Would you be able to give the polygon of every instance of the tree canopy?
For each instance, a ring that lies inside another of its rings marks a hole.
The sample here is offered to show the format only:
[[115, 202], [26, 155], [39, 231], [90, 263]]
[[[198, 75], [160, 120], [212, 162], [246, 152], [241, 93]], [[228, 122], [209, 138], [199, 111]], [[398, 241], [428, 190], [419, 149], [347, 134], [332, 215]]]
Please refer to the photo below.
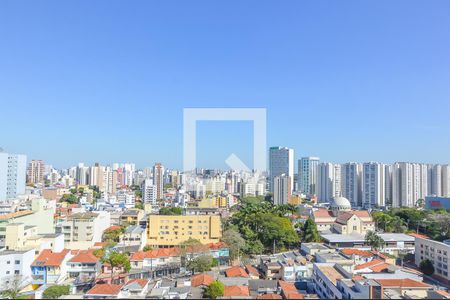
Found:
[[69, 295], [70, 293], [70, 286], [68, 285], [56, 285], [48, 287], [45, 291], [44, 291], [42, 296], [43, 296], [44, 299], [57, 299], [62, 296], [65, 295]]
[[372, 231], [368, 231], [366, 234], [365, 239], [366, 243], [374, 250], [379, 250], [384, 246], [385, 242], [376, 232]]
[[321, 240], [316, 224], [312, 218], [308, 218], [308, 219], [305, 223], [302, 230], [302, 241], [307, 243], [316, 242], [320, 242]]
[[219, 281], [215, 281], [210, 284], [210, 285], [206, 287], [203, 294], [204, 298], [215, 299], [224, 295], [224, 291], [225, 287], [223, 283]]
[[182, 215], [182, 208], [178, 207], [164, 207], [160, 209], [159, 212], [160, 215]]
[[240, 208], [228, 221], [228, 228], [231, 226], [240, 233], [241, 237], [245, 240], [244, 252], [248, 254], [257, 254], [266, 251], [271, 251], [274, 247], [279, 250], [283, 250], [294, 244], [299, 242], [299, 238], [292, 225], [291, 221], [284, 215], [292, 213], [293, 208], [289, 206], [274, 206], [271, 202], [267, 201], [262, 197], [248, 197], [241, 200]]
[[433, 265], [431, 261], [427, 259], [422, 261], [421, 262], [419, 266], [420, 270], [426, 275], [430, 276], [433, 275], [435, 270]]

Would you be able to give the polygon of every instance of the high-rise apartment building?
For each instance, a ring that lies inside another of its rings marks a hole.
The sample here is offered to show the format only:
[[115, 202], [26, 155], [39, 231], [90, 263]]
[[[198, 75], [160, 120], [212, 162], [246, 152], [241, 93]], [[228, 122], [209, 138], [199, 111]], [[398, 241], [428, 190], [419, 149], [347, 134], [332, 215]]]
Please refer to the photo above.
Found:
[[269, 189], [272, 193], [274, 190], [274, 178], [283, 174], [284, 174], [290, 178], [290, 183], [291, 193], [293, 188], [294, 168], [294, 150], [289, 148], [283, 147], [271, 147], [269, 150]]
[[365, 208], [371, 208], [385, 206], [385, 168], [384, 164], [379, 163], [375, 162], [369, 162], [362, 165], [361, 181], [362, 195], [362, 206]]
[[428, 174], [429, 174], [427, 165], [414, 163], [401, 162], [393, 164], [392, 177], [392, 207], [414, 207], [419, 199], [424, 199], [428, 192]]
[[349, 162], [351, 163], [346, 163], [341, 166], [342, 174], [342, 196], [348, 199], [353, 207], [357, 207], [362, 206], [361, 191], [361, 178], [360, 176], [362, 167], [360, 163]]
[[153, 180], [148, 178], [146, 178], [142, 186], [142, 199], [144, 203], [148, 203], [154, 205], [156, 205], [157, 201], [157, 189], [155, 185], [153, 184]]
[[321, 163], [318, 167], [318, 173], [317, 192], [318, 202], [330, 202], [333, 198], [341, 196], [341, 164], [325, 163]]
[[450, 165], [443, 165], [442, 168], [442, 193], [444, 197], [450, 197]]
[[0, 200], [4, 200], [14, 198], [18, 195], [25, 193], [26, 173], [26, 161], [27, 159], [25, 155], [13, 154], [5, 153], [0, 151]]
[[158, 200], [163, 199], [164, 177], [164, 168], [161, 163], [156, 163], [153, 167], [153, 183], [156, 187], [156, 196]]
[[431, 194], [441, 198], [442, 194], [442, 166], [440, 165], [434, 165], [432, 168], [432, 178], [431, 185], [432, 183], [431, 189], [432, 187]]
[[273, 203], [276, 205], [287, 204], [291, 196], [291, 193], [292, 189], [290, 185], [291, 183], [291, 179], [285, 174], [281, 174], [283, 175], [277, 176], [274, 179], [274, 186], [273, 199]]
[[36, 184], [40, 183], [42, 184], [44, 183], [45, 167], [45, 163], [41, 160], [33, 160], [28, 164], [27, 175], [27, 183]]
[[319, 157], [302, 157], [298, 162], [298, 166], [299, 186], [300, 192], [301, 192], [307, 195], [317, 195], [318, 191], [318, 175]]

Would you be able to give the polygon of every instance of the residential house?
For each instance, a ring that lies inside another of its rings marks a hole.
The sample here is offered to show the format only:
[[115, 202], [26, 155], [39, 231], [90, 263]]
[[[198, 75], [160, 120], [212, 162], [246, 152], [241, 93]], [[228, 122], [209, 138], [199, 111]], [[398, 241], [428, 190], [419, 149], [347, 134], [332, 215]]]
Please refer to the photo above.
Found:
[[20, 251], [12, 250], [0, 250], [0, 282], [4, 283], [14, 276], [21, 276], [25, 282], [30, 282], [32, 273], [30, 267], [35, 257], [34, 249], [27, 250]]
[[54, 252], [51, 250], [47, 249], [42, 251], [36, 259], [32, 262], [31, 266], [32, 280], [32, 284], [36, 285], [51, 284], [59, 284], [64, 281], [67, 277], [68, 273], [68, 268], [67, 263], [73, 256], [70, 250], [65, 249], [60, 252]]
[[83, 282], [90, 281], [97, 277], [101, 272], [102, 264], [99, 258], [94, 255], [92, 250], [72, 250], [74, 255], [68, 262], [68, 272], [70, 278], [76, 278]]

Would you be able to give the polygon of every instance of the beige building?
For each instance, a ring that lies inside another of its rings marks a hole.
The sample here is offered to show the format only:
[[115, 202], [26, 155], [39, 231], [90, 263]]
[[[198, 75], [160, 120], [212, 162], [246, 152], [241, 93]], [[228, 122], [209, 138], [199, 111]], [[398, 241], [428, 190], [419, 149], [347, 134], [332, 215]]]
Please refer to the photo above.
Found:
[[44, 183], [45, 163], [41, 160], [32, 160], [29, 164], [27, 170], [27, 183], [36, 184], [40, 183]]
[[36, 230], [38, 234], [49, 234], [54, 233], [54, 219], [55, 209], [54, 202], [48, 202], [44, 199], [39, 198], [31, 200], [31, 210], [27, 210], [1, 215], [0, 216], [0, 246], [4, 246], [5, 242], [6, 234], [6, 228], [8, 224], [13, 223], [21, 223], [25, 226], [36, 226]]
[[324, 232], [328, 231], [332, 233], [343, 234], [348, 235], [354, 233], [365, 234], [369, 231], [375, 231], [375, 224], [370, 214], [367, 210], [352, 210], [350, 202], [346, 198], [338, 197], [332, 200], [330, 209], [320, 208], [312, 212], [312, 217], [318, 228], [319, 232]]
[[71, 215], [59, 225], [56, 228], [57, 233], [63, 233], [66, 246], [69, 249], [80, 249], [85, 250], [93, 246], [97, 242], [101, 242], [104, 230], [110, 227], [110, 217], [108, 212], [101, 212], [92, 213], [94, 212], [76, 213]]
[[11, 223], [6, 226], [6, 230], [5, 247], [8, 250], [22, 251], [25, 250], [34, 249], [37, 254], [44, 249], [51, 249], [54, 251], [61, 251], [64, 247], [64, 238], [62, 234], [38, 234], [37, 230], [38, 226], [27, 225], [27, 226], [22, 223]]
[[173, 216], [165, 215], [150, 215], [147, 236], [148, 234], [147, 244], [151, 246], [162, 247], [168, 247], [175, 246], [189, 239], [190, 238], [199, 240], [202, 244], [215, 243], [219, 242], [222, 235], [222, 226], [220, 216], [214, 215], [187, 215], [183, 216], [177, 215]]
[[449, 285], [450, 282], [450, 265], [449, 261], [450, 257], [450, 245], [445, 243], [432, 240], [425, 237], [426, 236], [420, 237], [419, 235], [415, 235], [415, 263], [418, 267], [422, 261], [426, 260], [430, 260], [433, 264], [435, 271], [433, 275], [438, 278], [442, 281]]

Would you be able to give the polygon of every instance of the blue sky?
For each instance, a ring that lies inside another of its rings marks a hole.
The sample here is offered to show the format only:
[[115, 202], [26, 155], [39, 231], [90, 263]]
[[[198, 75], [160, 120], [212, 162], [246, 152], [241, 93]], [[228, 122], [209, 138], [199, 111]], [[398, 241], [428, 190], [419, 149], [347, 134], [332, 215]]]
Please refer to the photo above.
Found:
[[[268, 144], [294, 147], [297, 156], [318, 155], [323, 161], [412, 161], [449, 163], [450, 133], [450, 34], [449, 1], [192, 1], [0, 1], [0, 146], [10, 152], [25, 153], [29, 158], [45, 160], [57, 167], [67, 167], [81, 161], [111, 163], [115, 161], [135, 161], [140, 168], [160, 161], [170, 167], [182, 167], [182, 110], [186, 107], [266, 107], [268, 114]], [[247, 122], [218, 122], [198, 126], [198, 162], [201, 167], [223, 167], [225, 158], [233, 151], [251, 166], [252, 126]]]

